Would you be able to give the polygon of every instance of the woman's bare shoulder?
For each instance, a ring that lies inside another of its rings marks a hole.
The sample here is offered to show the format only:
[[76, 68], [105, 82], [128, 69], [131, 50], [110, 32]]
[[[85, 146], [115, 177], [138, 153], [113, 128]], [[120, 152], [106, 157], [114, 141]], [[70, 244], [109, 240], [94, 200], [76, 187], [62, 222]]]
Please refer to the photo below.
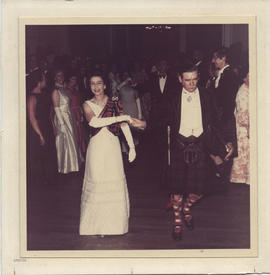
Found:
[[36, 103], [37, 100], [35, 95], [34, 94], [30, 94], [27, 98], [27, 103], [30, 104]]
[[83, 104], [83, 106], [91, 106], [91, 103], [94, 103], [93, 99], [88, 99], [90, 100], [85, 100]]
[[87, 101], [84, 101], [83, 105], [83, 109], [86, 111], [92, 111], [92, 108], [91, 103], [93, 103], [93, 101], [89, 100], [85, 100]]

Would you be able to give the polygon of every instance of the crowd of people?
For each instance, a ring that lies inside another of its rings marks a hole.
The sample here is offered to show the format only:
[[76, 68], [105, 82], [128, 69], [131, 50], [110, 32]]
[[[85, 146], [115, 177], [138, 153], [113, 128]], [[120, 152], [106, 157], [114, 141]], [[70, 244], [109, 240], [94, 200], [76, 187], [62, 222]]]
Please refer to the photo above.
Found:
[[42, 58], [32, 55], [27, 58], [26, 90], [27, 94], [27, 184], [55, 183], [59, 175], [72, 173], [84, 169], [84, 176], [81, 200], [80, 235], [120, 235], [128, 232], [129, 210], [129, 197], [122, 154], [126, 153], [130, 163], [136, 158], [136, 147], [140, 141], [138, 135], [138, 131], [148, 131], [154, 148], [158, 167], [154, 168], [161, 185], [166, 187], [171, 195], [167, 208], [172, 208], [174, 214], [172, 236], [176, 240], [182, 239], [183, 223], [191, 231], [194, 227], [194, 221], [191, 211], [192, 206], [206, 194], [210, 178], [225, 184], [234, 183], [249, 184], [249, 76], [247, 63], [236, 62], [232, 51], [226, 48], [222, 48], [213, 52], [211, 58], [205, 58], [200, 50], [195, 50], [190, 56], [183, 54], [171, 62], [163, 58], [129, 61], [124, 59], [118, 63], [100, 62], [89, 57], [75, 57], [49, 55]]

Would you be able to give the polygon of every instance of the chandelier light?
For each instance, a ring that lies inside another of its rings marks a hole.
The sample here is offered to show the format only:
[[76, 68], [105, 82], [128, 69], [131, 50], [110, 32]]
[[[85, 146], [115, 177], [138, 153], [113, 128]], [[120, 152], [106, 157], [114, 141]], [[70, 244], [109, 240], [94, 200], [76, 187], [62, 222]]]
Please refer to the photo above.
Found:
[[145, 30], [149, 31], [153, 30], [152, 31], [154, 30], [155, 31], [161, 31], [159, 32], [170, 30], [172, 29], [172, 26], [166, 25], [147, 25], [149, 26], [145, 26]]

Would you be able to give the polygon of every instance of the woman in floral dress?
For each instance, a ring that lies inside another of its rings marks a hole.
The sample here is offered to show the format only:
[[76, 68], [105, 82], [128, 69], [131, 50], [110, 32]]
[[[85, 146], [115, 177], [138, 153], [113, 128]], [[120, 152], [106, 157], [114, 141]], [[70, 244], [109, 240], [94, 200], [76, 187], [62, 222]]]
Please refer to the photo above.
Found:
[[236, 183], [244, 183], [249, 184], [249, 161], [250, 156], [249, 154], [250, 150], [249, 139], [249, 73], [247, 73], [244, 79], [244, 83], [242, 85], [239, 89], [236, 98], [236, 107], [235, 112], [237, 135], [238, 157], [234, 158], [232, 170], [231, 175], [231, 182]]

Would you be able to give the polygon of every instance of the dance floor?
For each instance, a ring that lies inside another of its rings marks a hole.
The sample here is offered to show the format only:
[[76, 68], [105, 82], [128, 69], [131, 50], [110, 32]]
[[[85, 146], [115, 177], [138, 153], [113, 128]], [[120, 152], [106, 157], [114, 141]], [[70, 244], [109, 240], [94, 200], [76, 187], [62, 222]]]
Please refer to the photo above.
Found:
[[155, 173], [155, 162], [149, 148], [142, 146], [138, 151], [138, 157], [135, 163], [126, 167], [131, 206], [129, 233], [122, 236], [106, 236], [102, 238], [94, 236], [82, 236], [78, 234], [80, 207], [80, 199], [83, 176], [83, 172], [75, 174], [61, 176], [60, 182], [53, 184], [34, 184], [28, 186], [27, 199], [27, 250], [123, 250], [158, 249], [231, 249], [250, 248], [249, 186], [241, 184], [227, 184], [225, 189], [212, 192], [198, 203], [193, 209], [195, 224], [195, 230], [189, 231], [183, 226], [183, 239], [175, 242], [171, 237], [171, 230], [172, 212], [166, 212], [165, 207], [169, 199], [166, 189], [158, 184], [158, 179]]

